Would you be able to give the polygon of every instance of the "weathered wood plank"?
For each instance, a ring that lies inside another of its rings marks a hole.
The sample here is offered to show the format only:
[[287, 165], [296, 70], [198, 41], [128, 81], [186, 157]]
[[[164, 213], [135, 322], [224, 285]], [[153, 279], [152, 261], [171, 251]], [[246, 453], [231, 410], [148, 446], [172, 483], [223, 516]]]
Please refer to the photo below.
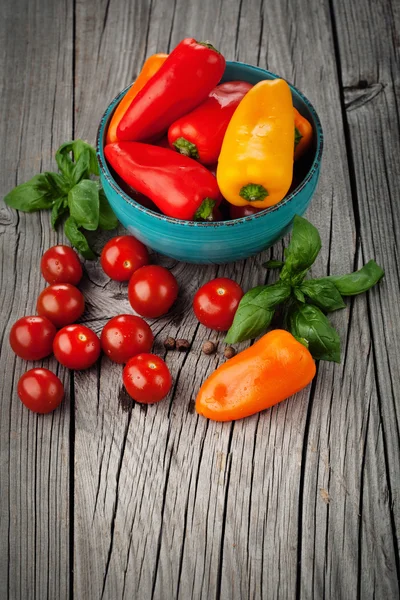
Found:
[[[8, 335], [11, 326], [20, 316], [34, 314], [37, 295], [45, 284], [40, 275], [39, 264], [42, 252], [60, 238], [51, 230], [49, 215], [18, 215], [1, 202], [0, 211], [0, 298], [2, 330], [1, 334], [0, 471], [0, 596], [12, 599], [42, 598], [63, 599], [69, 596], [69, 431], [70, 427], [69, 378], [53, 359], [47, 359], [34, 366], [44, 365], [59, 373], [67, 389], [67, 396], [61, 409], [46, 417], [36, 416], [25, 409], [18, 399], [15, 389], [19, 378], [32, 365], [15, 357], [8, 346]], [[72, 136], [72, 12], [70, 2], [18, 1], [1, 3], [0, 44], [2, 51], [0, 57], [2, 118], [0, 122], [1, 196], [36, 173], [54, 167], [52, 158], [58, 145]]]
[[[367, 296], [367, 312], [371, 334], [371, 361], [373, 368], [374, 409], [377, 414], [378, 432], [381, 439], [379, 458], [381, 463], [378, 476], [371, 467], [375, 451], [374, 446], [369, 447], [373, 457], [365, 456], [359, 511], [361, 523], [359, 543], [360, 547], [359, 572], [364, 574], [359, 581], [359, 593], [362, 598], [373, 594], [395, 597], [399, 595], [400, 573], [399, 549], [400, 529], [400, 469], [398, 457], [400, 453], [398, 380], [400, 376], [400, 353], [399, 332], [400, 308], [398, 300], [400, 287], [398, 233], [400, 226], [398, 172], [397, 157], [400, 151], [400, 69], [398, 49], [400, 14], [399, 3], [382, 0], [378, 3], [361, 3], [356, 7], [334, 1], [333, 10], [344, 92], [343, 98], [353, 171], [354, 198], [356, 206], [358, 242], [357, 249], [357, 263], [373, 255], [384, 268], [387, 276], [377, 292]], [[389, 514], [390, 524], [383, 529], [380, 523], [370, 531], [367, 515], [371, 512], [371, 505], [379, 505], [379, 510]], [[374, 552], [374, 545], [365, 543], [367, 536], [373, 534], [380, 551]]]
[[[127, 416], [118, 411], [115, 398], [120, 386], [118, 369], [114, 368], [112, 383], [107, 385], [109, 367], [103, 363], [100, 376], [100, 401], [95, 393], [97, 374], [93, 372], [77, 377], [77, 397], [85, 397], [85, 404], [77, 402], [76, 443], [78, 466], [76, 482], [78, 512], [76, 525], [76, 592], [89, 588], [107, 596], [123, 597], [124, 593], [174, 597], [259, 597], [267, 588], [272, 598], [280, 594], [293, 596], [303, 584], [298, 564], [302, 552], [298, 538], [303, 520], [304, 462], [316, 450], [307, 437], [312, 404], [307, 412], [308, 393], [266, 413], [235, 425], [209, 424], [187, 412], [201, 379], [215, 367], [216, 359], [199, 356], [198, 349], [205, 333], [184, 310], [190, 306], [190, 298], [199, 284], [217, 273], [235, 274], [234, 266], [216, 269], [177, 265], [173, 268], [184, 289], [184, 297], [172, 317], [172, 323], [160, 318], [156, 330], [194, 339], [192, 352], [186, 359], [176, 355], [166, 356], [175, 376], [179, 376], [171, 408], [166, 404], [140, 411], [137, 407]], [[137, 6], [135, 46], [141, 49], [147, 43], [147, 54], [172, 46], [193, 30], [198, 38], [212, 39], [228, 57], [266, 65], [295, 82], [315, 103], [323, 118], [328, 143], [321, 185], [312, 209], [312, 220], [321, 228], [325, 248], [314, 270], [316, 274], [351, 269], [354, 258], [355, 231], [345, 157], [342, 150], [344, 145], [328, 6], [315, 6], [312, 19], [305, 7], [291, 8], [290, 20], [280, 3], [268, 3], [268, 9], [257, 2], [200, 6], [182, 2], [152, 3], [150, 25]], [[114, 27], [129, 20], [129, 9], [109, 4], [101, 45], [107, 48], [107, 35], [115, 43]], [[122, 287], [107, 283], [94, 269], [93, 278], [98, 279], [102, 294], [93, 293], [93, 305], [99, 303], [104, 316], [109, 316], [110, 301]], [[85, 37], [86, 53], [96, 54], [99, 34], [92, 34], [94, 49], [88, 47], [85, 33], [91, 10], [87, 2], [78, 9], [78, 40]], [[109, 86], [108, 98], [129, 81], [122, 71], [109, 65], [104, 69], [113, 76], [99, 87]], [[259, 258], [248, 262], [242, 278], [248, 287], [262, 281]], [[78, 106], [84, 137], [94, 138], [93, 111]], [[323, 365], [323, 395], [329, 407], [334, 368]], [[99, 78], [83, 60], [77, 63], [78, 81]], [[311, 498], [326, 515], [329, 509], [316, 488]], [[131, 30], [124, 29], [117, 42], [130, 49]], [[331, 232], [342, 234], [346, 243], [340, 246], [329, 244]], [[88, 570], [93, 544], [97, 544], [96, 569]], [[337, 320], [344, 334], [349, 314], [345, 311]], [[303, 52], [314, 56], [307, 70], [303, 69]], [[313, 530], [321, 545], [325, 544], [326, 530]], [[100, 409], [95, 428], [90, 417], [98, 404]], [[324, 567], [315, 556], [319, 580], [323, 578]], [[315, 34], [318, 51], [305, 33], [311, 29]], [[94, 98], [99, 117], [105, 104]], [[79, 451], [89, 444], [102, 452]], [[138, 70], [145, 54], [136, 51]], [[276, 572], [277, 554], [282, 568], [280, 578]], [[129, 310], [126, 300], [121, 300], [119, 310]], [[357, 576], [349, 572], [346, 577], [356, 582]], [[101, 475], [108, 468], [108, 478]]]

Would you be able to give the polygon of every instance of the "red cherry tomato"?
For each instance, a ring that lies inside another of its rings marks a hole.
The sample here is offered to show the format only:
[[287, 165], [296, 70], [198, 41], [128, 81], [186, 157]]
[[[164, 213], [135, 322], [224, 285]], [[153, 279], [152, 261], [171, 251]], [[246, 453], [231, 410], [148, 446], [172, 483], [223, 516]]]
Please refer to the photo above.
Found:
[[49, 286], [42, 291], [38, 298], [36, 308], [39, 315], [47, 317], [57, 328], [61, 328], [78, 320], [84, 311], [85, 305], [84, 298], [81, 292], [74, 286], [70, 284], [55, 284]]
[[36, 413], [45, 414], [49, 413], [56, 409], [60, 404], [64, 395], [64, 389], [61, 381], [56, 375], [47, 369], [43, 368], [36, 368], [30, 370], [23, 374], [19, 380], [17, 388], [18, 395], [23, 404], [30, 410]]
[[172, 378], [169, 370], [165, 362], [159, 357], [153, 354], [147, 353], [142, 353], [131, 358], [124, 368], [123, 373], [123, 383], [129, 395], [138, 402], [148, 404], [159, 402], [169, 393], [172, 385]]
[[155, 265], [149, 265], [139, 269], [134, 273], [129, 282], [128, 291], [128, 299], [133, 309], [139, 314], [145, 317], [151, 318], [155, 318], [167, 313], [170, 308], [176, 299], [178, 294], [178, 284], [175, 278], [170, 271], [163, 267]]
[[100, 341], [97, 335], [92, 330], [85, 326], [78, 324], [73, 324], [65, 327], [59, 331], [55, 337], [53, 344], [53, 349], [55, 357], [61, 364], [70, 369], [82, 370], [90, 367], [96, 362], [100, 354], [101, 348]]
[[207, 327], [219, 331], [225, 331], [229, 329], [232, 324], [239, 303], [243, 295], [243, 291], [239, 285], [233, 280], [226, 278], [217, 278], [205, 284], [197, 291], [193, 301], [193, 309], [198, 320]]
[[237, 219], [253, 215], [265, 209], [257, 208], [251, 205], [237, 206], [230, 204], [229, 209], [230, 219]]
[[9, 339], [11, 347], [17, 356], [25, 360], [38, 360], [43, 358], [52, 353], [52, 346], [56, 331], [54, 324], [45, 317], [39, 316], [29, 316], [21, 318], [15, 322], [11, 329]]
[[149, 325], [141, 318], [133, 315], [120, 315], [111, 319], [104, 327], [101, 334], [101, 345], [104, 352], [113, 362], [124, 364], [132, 357], [140, 353], [149, 352], [152, 346], [154, 337]]
[[64, 245], [56, 245], [47, 250], [44, 254], [41, 260], [41, 272], [43, 277], [49, 284], [62, 283], [68, 283], [73, 285], [77, 285], [81, 279], [83, 273], [81, 264], [77, 254], [72, 248]]
[[147, 249], [142, 243], [132, 236], [120, 236], [113, 238], [105, 245], [101, 254], [101, 265], [105, 273], [112, 279], [118, 281], [128, 281], [134, 272], [141, 267], [149, 263], [149, 257]]

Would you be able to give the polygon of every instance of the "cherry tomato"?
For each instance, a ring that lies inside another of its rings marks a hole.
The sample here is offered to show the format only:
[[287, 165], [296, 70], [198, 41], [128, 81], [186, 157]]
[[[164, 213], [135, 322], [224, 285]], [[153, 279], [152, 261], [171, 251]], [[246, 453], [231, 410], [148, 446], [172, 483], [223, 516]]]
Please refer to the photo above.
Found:
[[81, 279], [83, 273], [81, 264], [77, 254], [72, 248], [64, 245], [56, 245], [47, 250], [44, 254], [41, 260], [41, 271], [42, 275], [47, 282], [51, 284], [60, 283], [68, 283], [73, 285], [77, 285]]
[[159, 357], [153, 354], [147, 353], [142, 353], [131, 358], [124, 368], [123, 373], [123, 383], [129, 395], [138, 402], [148, 404], [159, 402], [169, 393], [172, 385], [172, 378], [169, 370], [165, 362]]
[[85, 326], [78, 324], [73, 324], [65, 327], [56, 334], [53, 344], [54, 355], [59, 362], [66, 367], [72, 369], [80, 370], [88, 368], [96, 362], [100, 354], [101, 348], [100, 341], [95, 332]]
[[234, 281], [227, 278], [217, 278], [205, 284], [197, 291], [193, 301], [193, 309], [198, 320], [205, 326], [218, 331], [225, 331], [229, 329], [232, 324], [239, 303], [243, 295], [243, 291], [239, 285]]
[[167, 313], [170, 308], [177, 298], [178, 292], [178, 284], [175, 278], [170, 271], [163, 267], [155, 265], [149, 265], [139, 269], [134, 273], [129, 282], [128, 291], [128, 299], [133, 309], [139, 314], [145, 317], [151, 318], [155, 318]]
[[17, 356], [25, 360], [38, 360], [43, 358], [52, 353], [52, 347], [54, 338], [56, 334], [56, 329], [53, 323], [45, 317], [39, 316], [29, 316], [21, 318], [15, 322], [11, 329], [9, 339], [11, 347]]
[[230, 204], [229, 209], [230, 219], [237, 219], [253, 215], [264, 210], [250, 205], [238, 206]]
[[141, 267], [149, 263], [149, 257], [147, 249], [142, 243], [132, 236], [120, 236], [113, 238], [105, 245], [101, 254], [101, 265], [105, 273], [112, 279], [118, 281], [128, 281], [134, 272]]
[[101, 345], [104, 352], [111, 360], [117, 363], [126, 363], [132, 357], [140, 353], [149, 352], [152, 346], [154, 337], [149, 325], [141, 318], [133, 315], [120, 315], [111, 319], [104, 327], [101, 334]]
[[43, 368], [34, 368], [23, 374], [19, 380], [17, 388], [18, 395], [23, 404], [30, 410], [36, 413], [43, 414], [49, 413], [56, 409], [60, 404], [64, 396], [64, 389], [61, 381], [56, 375], [47, 369]]
[[84, 298], [81, 292], [74, 286], [70, 284], [55, 284], [49, 286], [42, 291], [38, 298], [36, 308], [39, 315], [47, 317], [57, 328], [61, 328], [78, 320], [84, 311], [85, 305]]

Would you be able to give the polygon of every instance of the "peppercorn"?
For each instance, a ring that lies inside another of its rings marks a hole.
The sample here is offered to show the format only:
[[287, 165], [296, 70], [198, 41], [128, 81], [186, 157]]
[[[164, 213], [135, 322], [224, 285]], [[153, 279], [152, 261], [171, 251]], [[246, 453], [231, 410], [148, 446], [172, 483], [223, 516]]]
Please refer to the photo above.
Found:
[[214, 342], [210, 341], [205, 341], [203, 344], [202, 349], [203, 353], [205, 353], [206, 355], [210, 355], [216, 352], [216, 345]]
[[190, 348], [190, 344], [188, 340], [184, 339], [177, 339], [176, 342], [176, 348], [178, 351], [185, 352], [189, 350]]
[[175, 339], [171, 337], [168, 337], [164, 342], [164, 346], [167, 350], [171, 350], [175, 349], [176, 343]]
[[231, 346], [227, 346], [224, 351], [224, 354], [225, 358], [229, 359], [235, 356], [236, 354], [236, 350]]

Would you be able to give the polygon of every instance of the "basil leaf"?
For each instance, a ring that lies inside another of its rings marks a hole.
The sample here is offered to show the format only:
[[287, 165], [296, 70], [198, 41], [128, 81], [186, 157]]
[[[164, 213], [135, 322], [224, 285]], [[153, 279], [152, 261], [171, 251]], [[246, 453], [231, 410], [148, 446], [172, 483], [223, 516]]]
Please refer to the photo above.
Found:
[[283, 261], [271, 259], [263, 264], [262, 266], [268, 269], [280, 269], [284, 266], [284, 262]]
[[294, 286], [293, 291], [294, 296], [299, 302], [304, 303], [305, 301], [305, 297], [303, 293], [300, 288]]
[[345, 304], [340, 293], [335, 286], [334, 283], [326, 279], [316, 279], [310, 280], [303, 281], [300, 289], [312, 302], [314, 304], [326, 312], [331, 312], [345, 307]]
[[71, 186], [69, 181], [67, 181], [65, 177], [57, 173], [51, 172], [44, 172], [50, 184], [54, 191], [54, 194], [59, 197], [66, 196]]
[[77, 164], [80, 158], [82, 153], [87, 153], [89, 157], [88, 166], [88, 178], [90, 174], [94, 175], [99, 176], [99, 168], [95, 148], [90, 145], [82, 140], [78, 139], [72, 143], [72, 151], [74, 155], [74, 159]]
[[113, 211], [111, 207], [103, 190], [101, 188], [99, 191], [99, 204], [100, 208], [99, 217], [99, 228], [105, 230], [110, 230], [115, 229], [118, 225], [118, 220]]
[[64, 227], [64, 231], [66, 236], [74, 247], [79, 251], [81, 255], [88, 259], [95, 259], [96, 256], [89, 246], [87, 239], [79, 229], [77, 224], [71, 216], [65, 222]]
[[66, 142], [60, 146], [56, 152], [55, 156], [58, 167], [60, 171], [69, 182], [73, 183], [73, 174], [74, 164], [70, 155], [72, 151], [73, 142], [71, 140], [70, 142]]
[[291, 290], [290, 286], [279, 280], [276, 284], [255, 287], [245, 294], [240, 302], [239, 306], [235, 315], [233, 323], [225, 339], [226, 343], [235, 343], [256, 337], [266, 329], [270, 324], [274, 315], [275, 307], [289, 297]]
[[70, 190], [68, 196], [68, 204], [71, 216], [78, 225], [88, 230], [96, 230], [99, 224], [99, 195], [97, 183], [94, 181], [85, 179], [81, 181]]
[[59, 197], [54, 203], [52, 208], [51, 217], [51, 224], [54, 230], [55, 228], [56, 230], [56, 225], [58, 220], [67, 210], [68, 200], [67, 202], [67, 197]]
[[[83, 179], [89, 179], [91, 174], [99, 176], [99, 169], [95, 150], [93, 147], [82, 140], [77, 140], [63, 143], [56, 152], [56, 160], [60, 171], [72, 184], [76, 184]], [[74, 156], [72, 161], [71, 152]]]
[[321, 248], [321, 239], [318, 231], [309, 221], [297, 215], [294, 218], [294, 223], [292, 237], [286, 253], [286, 261], [279, 277], [284, 281], [296, 285], [301, 283], [309, 269], [314, 262]]
[[340, 339], [336, 330], [332, 327], [327, 318], [320, 309], [315, 306], [308, 304], [303, 304], [292, 310], [289, 316], [289, 329], [296, 339], [303, 338], [308, 342], [310, 352], [315, 359], [340, 362]]
[[4, 198], [5, 203], [9, 206], [15, 209], [26, 212], [34, 212], [43, 209], [49, 209], [59, 194], [56, 194], [54, 189], [48, 178], [46, 172], [35, 176], [27, 182], [17, 186], [7, 194]]
[[80, 153], [79, 157], [76, 161], [74, 166], [72, 170], [72, 177], [75, 184], [79, 183], [83, 179], [90, 179], [90, 155], [88, 149], [84, 148], [82, 152]]
[[353, 296], [365, 292], [379, 282], [385, 274], [384, 270], [373, 260], [371, 260], [359, 270], [350, 274], [339, 276], [330, 276], [319, 281], [327, 280], [333, 283], [338, 291], [344, 296]]

